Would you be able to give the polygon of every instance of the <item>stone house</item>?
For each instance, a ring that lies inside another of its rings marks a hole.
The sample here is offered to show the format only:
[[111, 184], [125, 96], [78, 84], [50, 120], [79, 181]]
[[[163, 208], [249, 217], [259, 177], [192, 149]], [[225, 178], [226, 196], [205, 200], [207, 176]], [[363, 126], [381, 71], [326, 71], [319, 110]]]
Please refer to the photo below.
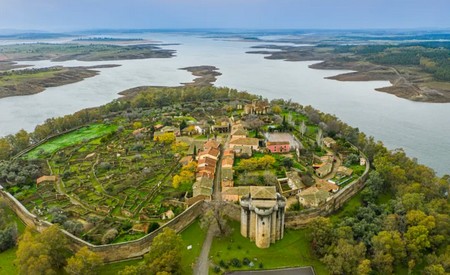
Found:
[[235, 146], [233, 149], [233, 151], [237, 157], [245, 158], [249, 158], [252, 157], [252, 153], [253, 153], [251, 148], [247, 147], [239, 146]]
[[328, 162], [322, 165], [318, 168], [317, 168], [315, 172], [318, 177], [322, 178], [330, 174], [333, 168], [333, 164]]
[[220, 153], [219, 149], [211, 148], [206, 150], [205, 150], [198, 153], [197, 158], [199, 160], [203, 159], [204, 158], [211, 158], [217, 161], [219, 157]]
[[291, 148], [290, 147], [290, 143], [287, 141], [276, 141], [274, 142], [267, 142], [266, 144], [266, 148], [272, 153], [282, 153], [289, 152]]
[[328, 181], [322, 180], [318, 180], [316, 183], [316, 187], [322, 190], [326, 191], [330, 193], [335, 193], [339, 190], [339, 186], [335, 184]]
[[253, 100], [251, 104], [246, 104], [244, 107], [244, 113], [247, 114], [253, 114], [262, 115], [267, 114], [270, 106], [269, 105], [267, 101]]
[[239, 186], [237, 187], [223, 187], [222, 190], [221, 194], [223, 202], [224, 201], [235, 202], [239, 202], [239, 201], [241, 197], [246, 195], [249, 194], [250, 190], [250, 187], [248, 186]]
[[211, 139], [206, 142], [205, 142], [203, 146], [204, 150], [208, 150], [212, 148], [217, 149], [221, 148], [220, 147], [220, 143], [215, 140]]
[[202, 177], [194, 183], [193, 188], [193, 197], [202, 196], [206, 197], [210, 199], [211, 199], [213, 184], [213, 179], [208, 178], [206, 177]]
[[246, 138], [248, 134], [248, 131], [244, 129], [244, 127], [240, 124], [236, 126], [233, 126], [231, 133], [231, 139]]
[[234, 185], [233, 174], [234, 174], [232, 169], [230, 168], [223, 168], [221, 172], [221, 184], [222, 188], [227, 187], [233, 187]]
[[350, 168], [344, 166], [340, 166], [339, 168], [338, 166], [337, 172], [337, 176], [341, 177], [350, 176], [353, 174], [353, 170]]
[[232, 149], [237, 146], [248, 147], [252, 149], [253, 150], [258, 150], [259, 148], [259, 139], [255, 138], [235, 138], [237, 139], [232, 139], [229, 143], [229, 147]]
[[330, 195], [330, 193], [324, 190], [322, 190], [316, 187], [317, 186], [313, 186], [301, 191], [298, 195], [299, 203], [305, 207], [309, 208], [312, 207], [318, 207], [323, 203], [325, 203]]

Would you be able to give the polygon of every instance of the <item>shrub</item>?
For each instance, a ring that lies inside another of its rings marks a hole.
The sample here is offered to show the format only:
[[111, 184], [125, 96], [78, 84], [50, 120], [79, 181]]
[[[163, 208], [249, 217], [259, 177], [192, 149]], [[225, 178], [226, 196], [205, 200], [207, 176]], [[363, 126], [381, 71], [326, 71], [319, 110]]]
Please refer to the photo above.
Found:
[[112, 166], [109, 162], [101, 162], [98, 166], [99, 170], [105, 170], [103, 171], [109, 170], [113, 167]]
[[249, 265], [251, 261], [246, 257], [244, 257], [242, 263], [244, 265]]
[[242, 265], [239, 259], [235, 258], [233, 258], [232, 260], [231, 258], [230, 264], [231, 266], [239, 268], [240, 267], [242, 267]]
[[9, 249], [10, 248], [14, 247], [16, 245], [16, 241], [18, 236], [18, 232], [16, 224], [15, 224], [7, 226], [4, 230], [0, 230], [0, 253]]
[[145, 147], [144, 146], [143, 144], [139, 143], [135, 144], [131, 147], [132, 152], [133, 151], [143, 151]]
[[78, 236], [83, 232], [84, 228], [82, 224], [80, 222], [76, 221], [69, 220], [65, 222], [64, 221], [63, 228], [66, 230], [70, 233]]
[[221, 270], [219, 266], [215, 266], [214, 268], [214, 272], [216, 273], [219, 273]]
[[132, 225], [131, 221], [127, 220], [126, 220], [121, 224], [123, 225], [121, 227], [123, 231], [127, 231], [132, 228], [133, 225]]
[[64, 213], [60, 213], [58, 212], [53, 214], [53, 217], [51, 221], [53, 223], [57, 223], [61, 225], [65, 223], [67, 221], [67, 217]]
[[219, 265], [224, 268], [227, 269], [228, 267], [228, 266], [225, 262], [224, 260], [220, 260]]
[[102, 238], [102, 244], [108, 244], [110, 243], [117, 237], [118, 233], [117, 229], [113, 228], [112, 228], [105, 233]]
[[152, 232], [159, 228], [160, 226], [157, 222], [153, 222], [149, 225], [148, 229], [147, 234]]
[[134, 162], [138, 162], [142, 160], [143, 158], [141, 154], [137, 154], [133, 157], [132, 161]]

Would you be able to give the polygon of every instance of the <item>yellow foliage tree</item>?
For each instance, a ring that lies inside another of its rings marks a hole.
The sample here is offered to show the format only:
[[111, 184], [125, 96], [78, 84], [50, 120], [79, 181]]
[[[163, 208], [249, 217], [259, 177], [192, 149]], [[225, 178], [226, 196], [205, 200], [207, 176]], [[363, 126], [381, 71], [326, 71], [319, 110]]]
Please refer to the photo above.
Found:
[[136, 129], [142, 128], [142, 122], [137, 121], [133, 123], [133, 128]]
[[172, 179], [172, 184], [175, 189], [178, 189], [180, 185], [180, 184], [182, 181], [182, 177], [178, 175], [175, 175]]
[[19, 274], [56, 274], [56, 270], [62, 268], [66, 261], [68, 254], [67, 240], [63, 234], [55, 224], [34, 237], [31, 232], [32, 231], [27, 230], [19, 241], [18, 249], [16, 253], [16, 264], [19, 268]]
[[187, 143], [183, 142], [173, 142], [171, 148], [173, 149], [171, 150], [177, 153], [181, 153], [184, 152], [188, 150], [189, 146]]
[[65, 268], [66, 272], [71, 275], [90, 275], [96, 274], [96, 270], [102, 263], [101, 257], [94, 252], [91, 251], [85, 246], [78, 251], [74, 256], [68, 259], [67, 264]]
[[168, 132], [154, 137], [154, 141], [166, 144], [170, 144], [174, 142], [176, 138], [174, 134], [175, 133]]
[[281, 107], [278, 105], [274, 105], [272, 108], [273, 113], [278, 114], [280, 114], [282, 111]]
[[182, 184], [190, 184], [194, 182], [195, 178], [195, 173], [197, 165], [197, 163], [195, 162], [190, 162], [190, 163], [182, 167], [182, 168], [179, 174], [175, 175], [172, 179], [172, 183], [173, 187], [177, 189]]

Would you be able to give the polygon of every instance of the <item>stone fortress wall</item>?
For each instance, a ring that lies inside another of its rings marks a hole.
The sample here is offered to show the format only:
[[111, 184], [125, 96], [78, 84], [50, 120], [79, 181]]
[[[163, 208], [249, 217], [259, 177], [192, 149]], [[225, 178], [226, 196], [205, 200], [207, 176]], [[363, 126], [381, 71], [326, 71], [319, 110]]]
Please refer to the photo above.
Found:
[[[206, 203], [203, 201], [199, 201], [171, 220], [156, 230], [139, 239], [122, 243], [102, 245], [93, 245], [77, 237], [62, 229], [61, 230], [68, 238], [70, 247], [75, 251], [80, 249], [81, 247], [86, 246], [92, 251], [96, 252], [103, 258], [105, 262], [111, 262], [125, 260], [140, 257], [149, 251], [149, 248], [154, 238], [166, 227], [170, 228], [178, 232], [182, 231], [191, 224], [203, 213], [206, 207]], [[36, 216], [31, 213], [15, 198], [7, 192], [0, 190], [0, 198], [3, 198], [9, 206], [27, 226], [34, 228], [38, 231], [41, 232], [52, 225], [51, 223], [41, 220]]]
[[[97, 253], [107, 262], [121, 261], [141, 257], [148, 252], [153, 239], [166, 227], [170, 228], [178, 232], [182, 231], [195, 221], [209, 206], [212, 202], [206, 202], [202, 200], [196, 202], [179, 215], [156, 230], [137, 240], [117, 244], [95, 245], [89, 243], [81, 239], [62, 229], [61, 230], [68, 238], [70, 247], [75, 251], [84, 246]], [[366, 169], [362, 176], [334, 194], [328, 201], [317, 208], [304, 210], [296, 212], [288, 211], [285, 215], [285, 227], [294, 229], [305, 226], [315, 218], [321, 216], [327, 216], [340, 208], [348, 200], [363, 188], [370, 169], [370, 164], [366, 160]], [[34, 228], [38, 231], [41, 232], [52, 225], [50, 222], [41, 220], [36, 216], [28, 211], [14, 196], [3, 190], [0, 185], [0, 198], [4, 199], [8, 205], [27, 226]], [[52, 135], [22, 151], [12, 159], [16, 159], [45, 142], [59, 136], [76, 130], [85, 126], [85, 124], [66, 131]], [[228, 216], [233, 220], [240, 221], [241, 215], [240, 205], [228, 203], [223, 206]]]
[[[89, 243], [75, 236], [64, 230], [60, 230], [68, 237], [71, 248], [75, 251], [84, 246], [97, 253], [107, 262], [120, 261], [140, 257], [147, 253], [154, 237], [155, 237], [166, 227], [170, 228], [178, 232], [182, 231], [191, 224], [209, 207], [208, 203], [204, 201], [198, 201], [183, 212], [156, 230], [137, 240], [117, 244], [95, 245]], [[363, 188], [370, 169], [370, 164], [366, 161], [366, 168], [364, 173], [361, 177], [340, 190], [335, 194], [325, 203], [318, 208], [304, 210], [296, 212], [288, 211], [285, 216], [285, 226], [292, 229], [304, 227], [315, 218], [321, 216], [326, 216], [336, 211], [348, 200]], [[40, 232], [52, 225], [51, 223], [41, 220], [36, 216], [31, 213], [15, 198], [7, 192], [0, 190], [0, 197], [4, 199], [10, 207], [27, 226], [35, 228]], [[226, 213], [234, 220], [240, 221], [241, 212], [240, 207], [236, 204], [227, 203], [224, 207]]]
[[317, 208], [312, 208], [294, 212], [290, 211], [286, 212], [285, 222], [285, 226], [289, 228], [299, 228], [304, 227], [315, 218], [322, 216], [326, 216], [331, 214], [339, 209], [351, 198], [364, 188], [370, 169], [370, 164], [367, 158], [363, 156], [366, 160], [366, 167], [364, 172], [361, 177], [360, 177], [341, 189], [324, 203]]

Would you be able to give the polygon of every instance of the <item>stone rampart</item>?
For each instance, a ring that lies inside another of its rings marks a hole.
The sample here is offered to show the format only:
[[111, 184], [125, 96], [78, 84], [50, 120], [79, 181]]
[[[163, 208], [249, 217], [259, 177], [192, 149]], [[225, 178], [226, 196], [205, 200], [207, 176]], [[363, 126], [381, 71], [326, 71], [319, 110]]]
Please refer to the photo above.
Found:
[[[204, 211], [205, 205], [205, 201], [198, 201], [183, 212], [156, 230], [139, 239], [122, 243], [102, 245], [93, 245], [79, 238], [64, 230], [60, 230], [68, 237], [69, 244], [73, 251], [76, 251], [85, 245], [92, 251], [96, 252], [103, 258], [105, 262], [112, 262], [135, 258], [142, 256], [149, 251], [149, 248], [153, 240], [163, 229], [167, 227], [179, 232], [183, 231], [187, 227], [194, 222], [196, 218], [200, 216]], [[34, 228], [38, 231], [41, 232], [52, 225], [51, 223], [41, 220], [36, 216], [31, 213], [15, 198], [7, 192], [0, 190], [0, 197], [3, 198], [8, 205], [27, 226]]]
[[305, 210], [293, 212], [293, 211], [286, 212], [285, 223], [286, 228], [299, 228], [304, 227], [314, 219], [320, 216], [326, 216], [331, 214], [336, 211], [341, 207], [352, 197], [364, 188], [367, 177], [370, 170], [370, 165], [368, 161], [366, 161], [366, 168], [362, 176], [355, 180], [351, 183], [341, 189], [324, 203], [317, 208], [305, 209]]

